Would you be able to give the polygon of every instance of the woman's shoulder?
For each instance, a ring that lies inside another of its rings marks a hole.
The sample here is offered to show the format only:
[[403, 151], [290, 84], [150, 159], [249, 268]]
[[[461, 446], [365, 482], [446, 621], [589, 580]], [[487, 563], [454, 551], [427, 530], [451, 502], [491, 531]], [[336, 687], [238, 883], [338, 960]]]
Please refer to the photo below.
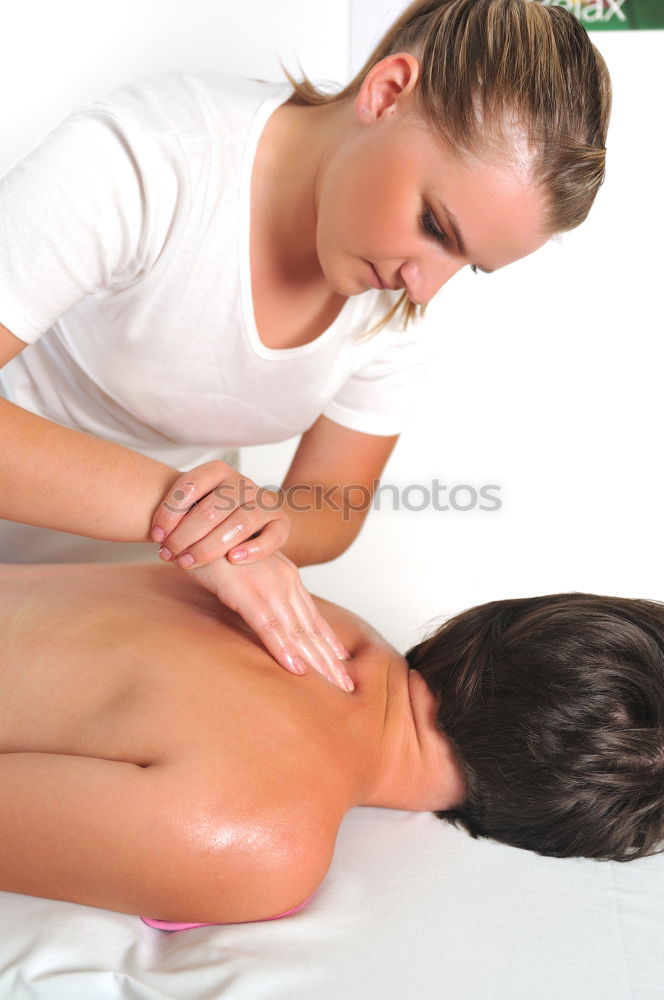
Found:
[[215, 132], [226, 119], [232, 124], [252, 116], [263, 101], [286, 94], [290, 90], [285, 85], [240, 77], [208, 74], [157, 73], [133, 78], [108, 90], [75, 110], [77, 114], [84, 113], [104, 112], [125, 123], [132, 123], [159, 134], [175, 132], [183, 136]]

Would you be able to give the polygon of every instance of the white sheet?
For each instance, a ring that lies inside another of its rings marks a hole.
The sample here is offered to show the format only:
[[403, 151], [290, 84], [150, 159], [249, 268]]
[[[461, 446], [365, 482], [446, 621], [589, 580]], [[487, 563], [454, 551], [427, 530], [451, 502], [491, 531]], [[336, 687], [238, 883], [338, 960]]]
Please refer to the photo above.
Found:
[[18, 1000], [294, 1000], [555, 1000], [661, 1000], [664, 996], [664, 855], [626, 864], [549, 859], [483, 841], [474, 841], [430, 815], [375, 809], [356, 809], [347, 817], [340, 834], [332, 870], [311, 904], [296, 916], [273, 922], [217, 927], [170, 933], [153, 930], [135, 917], [0, 892], [0, 996]]

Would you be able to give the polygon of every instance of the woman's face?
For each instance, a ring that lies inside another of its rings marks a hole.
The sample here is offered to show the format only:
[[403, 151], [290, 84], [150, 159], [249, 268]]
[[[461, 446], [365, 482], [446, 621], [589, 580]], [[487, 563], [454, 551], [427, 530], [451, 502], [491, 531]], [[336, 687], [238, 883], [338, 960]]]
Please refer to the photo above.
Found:
[[404, 288], [412, 301], [424, 305], [460, 268], [471, 264], [482, 270], [496, 270], [533, 252], [549, 239], [541, 230], [542, 206], [540, 194], [527, 182], [527, 159], [500, 166], [475, 159], [462, 161], [443, 140], [434, 135], [402, 102], [386, 112], [362, 122], [361, 108], [356, 109], [354, 126], [328, 159], [317, 190], [317, 252], [325, 278], [341, 295], [355, 295], [373, 287]]

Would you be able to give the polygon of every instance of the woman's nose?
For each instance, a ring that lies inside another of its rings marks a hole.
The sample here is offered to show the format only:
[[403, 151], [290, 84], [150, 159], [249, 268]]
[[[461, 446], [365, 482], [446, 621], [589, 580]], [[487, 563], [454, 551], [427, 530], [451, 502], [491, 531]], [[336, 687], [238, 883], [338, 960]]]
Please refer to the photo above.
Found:
[[400, 273], [405, 288], [410, 299], [418, 304], [424, 305], [435, 295], [444, 284], [448, 281], [464, 266], [463, 262], [446, 258], [445, 260], [435, 259], [424, 260], [411, 259], [402, 266]]

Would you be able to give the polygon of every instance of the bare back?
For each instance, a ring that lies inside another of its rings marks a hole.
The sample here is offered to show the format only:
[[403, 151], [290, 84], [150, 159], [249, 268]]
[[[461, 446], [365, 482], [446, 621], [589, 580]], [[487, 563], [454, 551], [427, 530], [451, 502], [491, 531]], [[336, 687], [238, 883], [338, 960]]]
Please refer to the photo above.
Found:
[[[350, 666], [357, 690], [351, 697], [314, 672], [296, 678], [275, 663], [240, 619], [178, 569], [159, 565], [0, 566], [0, 778], [11, 788], [10, 768], [22, 761], [33, 769], [15, 778], [17, 790], [31, 782], [24, 809], [35, 811], [44, 799], [37, 787], [52, 788], [43, 768], [52, 763], [58, 774], [77, 762], [99, 801], [72, 779], [71, 806], [66, 809], [64, 796], [53, 805], [65, 830], [89, 826], [88, 810], [114, 802], [112, 820], [121, 835], [136, 825], [127, 866], [130, 873], [146, 862], [137, 846], [156, 825], [176, 831], [172, 844], [162, 843], [164, 868], [181, 855], [190, 871], [196, 858], [216, 852], [213, 872], [220, 886], [213, 909], [147, 895], [127, 896], [124, 889], [99, 890], [87, 880], [80, 890], [70, 888], [78, 868], [64, 856], [57, 881], [50, 874], [58, 867], [49, 859], [40, 875], [33, 858], [51, 848], [56, 835], [25, 849], [24, 867], [3, 875], [3, 888], [132, 911], [133, 907], [151, 907], [142, 914], [163, 919], [204, 920], [256, 919], [291, 907], [312, 892], [329, 866], [339, 825], [346, 811], [363, 800], [365, 776], [376, 765], [385, 713], [389, 667], [401, 658], [375, 632], [350, 613], [321, 600], [320, 608], [354, 656]], [[257, 859], [263, 859], [266, 872], [285, 872], [281, 884], [250, 892]], [[34, 811], [35, 820], [5, 831], [18, 844], [37, 823], [56, 822]], [[144, 789], [137, 804], [126, 791], [111, 791], [118, 775]], [[108, 793], [104, 792], [105, 773], [111, 775]], [[223, 886], [232, 905], [223, 906]], [[300, 893], [293, 871], [302, 874]], [[101, 776], [87, 779], [95, 767]], [[205, 837], [205, 850], [195, 847]]]
[[[371, 753], [371, 737], [381, 722], [390, 649], [368, 626], [352, 669], [360, 671], [358, 695], [352, 699], [314, 672], [297, 679], [277, 666], [240, 618], [180, 571], [158, 565], [113, 566], [84, 564], [65, 566], [0, 566], [0, 627], [3, 637], [0, 655], [0, 752], [65, 753], [100, 757], [144, 765], [192, 754], [253, 761], [258, 757], [270, 762], [270, 771], [291, 760], [301, 748], [330, 760], [356, 761], [358, 752]], [[320, 601], [345, 640], [357, 642], [357, 618], [331, 604]], [[274, 753], [277, 746], [289, 747], [289, 753]], [[352, 779], [343, 792], [352, 795]]]

